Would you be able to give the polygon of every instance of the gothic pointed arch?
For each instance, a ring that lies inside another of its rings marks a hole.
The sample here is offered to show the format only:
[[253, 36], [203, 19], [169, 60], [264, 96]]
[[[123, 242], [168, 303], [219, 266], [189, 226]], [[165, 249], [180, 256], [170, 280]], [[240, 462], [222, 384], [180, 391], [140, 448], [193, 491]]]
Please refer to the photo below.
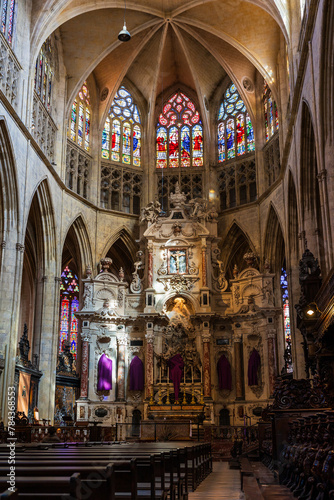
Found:
[[9, 231], [18, 231], [19, 227], [19, 198], [17, 186], [17, 176], [12, 143], [6, 122], [4, 118], [0, 118], [0, 149], [2, 153], [0, 161], [0, 215], [0, 228], [2, 241], [6, 241], [6, 237]]
[[250, 250], [255, 253], [255, 248], [249, 237], [236, 222], [233, 222], [222, 244], [221, 258], [226, 264], [226, 277], [228, 281], [234, 279], [233, 270], [237, 268], [239, 272], [245, 268], [246, 266], [243, 256]]
[[28, 337], [31, 347], [29, 355], [38, 354], [41, 332], [42, 303], [41, 298], [37, 299], [38, 294], [41, 294], [43, 289], [45, 280], [50, 272], [55, 271], [51, 268], [55, 260], [56, 239], [55, 232], [54, 213], [47, 180], [44, 178], [36, 188], [32, 198], [25, 227], [24, 252], [23, 263], [19, 321], [19, 332], [23, 332], [23, 326], [27, 323], [28, 331]]
[[66, 232], [63, 247], [62, 268], [65, 264], [67, 254], [64, 247], [69, 245], [70, 243], [71, 255], [75, 252], [77, 272], [82, 276], [83, 276], [88, 265], [92, 269], [93, 263], [91, 245], [86, 223], [82, 214], [79, 214], [71, 223]]
[[285, 243], [281, 226], [280, 222], [273, 204], [270, 204], [265, 232], [264, 247], [264, 257], [269, 261], [272, 272], [276, 273], [280, 273], [283, 263], [285, 256]]
[[318, 257], [323, 275], [326, 270], [324, 240], [324, 231], [322, 217], [320, 194], [318, 175], [318, 166], [317, 159], [318, 145], [315, 136], [313, 124], [313, 119], [308, 104], [304, 101], [302, 107], [302, 116], [301, 141], [300, 145], [301, 151], [300, 177], [301, 195], [301, 215], [303, 227], [308, 248]]
[[133, 264], [135, 262], [136, 254], [138, 250], [137, 246], [133, 238], [128, 229], [124, 227], [115, 232], [109, 240], [104, 250], [103, 255], [112, 259], [111, 271], [118, 276], [120, 268], [123, 268], [125, 279], [129, 284], [132, 280]]

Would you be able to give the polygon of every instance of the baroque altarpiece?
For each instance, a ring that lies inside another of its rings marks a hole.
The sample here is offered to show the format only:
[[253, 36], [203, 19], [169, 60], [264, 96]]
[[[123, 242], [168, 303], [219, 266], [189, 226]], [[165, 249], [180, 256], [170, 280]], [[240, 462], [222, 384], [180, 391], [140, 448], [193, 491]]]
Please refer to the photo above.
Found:
[[118, 422], [131, 423], [134, 414], [139, 415], [142, 421], [181, 420], [219, 425], [221, 414], [229, 416], [231, 424], [241, 424], [246, 416], [255, 419], [267, 405], [273, 392], [277, 368], [276, 337], [282, 315], [282, 308], [274, 306], [273, 277], [268, 265], [260, 272], [257, 268], [257, 256], [251, 251], [245, 254], [246, 268], [240, 272], [235, 266], [232, 280], [226, 280], [224, 263], [220, 259], [220, 239], [217, 233], [217, 213], [210, 203], [202, 199], [187, 200], [177, 184], [175, 192], [170, 198], [172, 208], [168, 216], [162, 212], [159, 202], [151, 202], [141, 213], [139, 249], [131, 283], [125, 282], [122, 267], [117, 275], [109, 271], [111, 258], [102, 259], [100, 273], [94, 278], [89, 271], [85, 280], [83, 308], [77, 313], [82, 325], [82, 352], [81, 393], [77, 403], [77, 421], [98, 421], [107, 426]]

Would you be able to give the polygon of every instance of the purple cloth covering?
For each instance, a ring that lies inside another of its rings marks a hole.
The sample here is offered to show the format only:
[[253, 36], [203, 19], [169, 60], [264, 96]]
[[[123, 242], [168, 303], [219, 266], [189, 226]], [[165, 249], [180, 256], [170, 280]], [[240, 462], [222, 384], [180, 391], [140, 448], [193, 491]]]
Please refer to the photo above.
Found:
[[229, 362], [225, 355], [222, 355], [218, 361], [217, 366], [219, 385], [219, 389], [223, 390], [227, 390], [231, 391], [232, 385], [232, 380], [231, 367]]
[[169, 378], [173, 383], [174, 387], [175, 401], [177, 401], [178, 400], [180, 385], [183, 373], [184, 363], [182, 358], [181, 355], [177, 354], [176, 355], [169, 359], [168, 363], [169, 369]]
[[111, 390], [112, 388], [112, 360], [108, 358], [104, 353], [100, 358], [98, 364], [98, 379], [97, 390], [100, 391], [107, 390]]
[[258, 384], [258, 370], [260, 366], [261, 362], [261, 360], [259, 352], [255, 349], [253, 349], [252, 353], [249, 359], [248, 366], [248, 385], [251, 386], [257, 386]]
[[136, 391], [140, 391], [144, 389], [144, 368], [142, 360], [137, 356], [135, 356], [132, 360], [130, 364], [129, 372], [130, 380], [130, 385], [129, 389], [132, 390]]

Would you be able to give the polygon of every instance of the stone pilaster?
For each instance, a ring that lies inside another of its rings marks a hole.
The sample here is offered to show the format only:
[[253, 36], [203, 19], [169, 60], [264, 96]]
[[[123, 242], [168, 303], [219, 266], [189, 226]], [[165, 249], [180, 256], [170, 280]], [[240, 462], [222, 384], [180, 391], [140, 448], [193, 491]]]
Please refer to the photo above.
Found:
[[148, 246], [148, 288], [152, 288], [153, 286], [153, 245], [151, 244], [149, 245]]
[[245, 392], [244, 389], [243, 365], [243, 346], [242, 341], [243, 343], [242, 334], [234, 337], [233, 342], [234, 340], [234, 347], [235, 369], [235, 374], [236, 396], [236, 400], [243, 400]]
[[117, 372], [117, 401], [125, 401], [125, 362], [126, 350], [128, 343], [128, 336], [123, 334], [122, 336], [117, 338], [118, 353]]

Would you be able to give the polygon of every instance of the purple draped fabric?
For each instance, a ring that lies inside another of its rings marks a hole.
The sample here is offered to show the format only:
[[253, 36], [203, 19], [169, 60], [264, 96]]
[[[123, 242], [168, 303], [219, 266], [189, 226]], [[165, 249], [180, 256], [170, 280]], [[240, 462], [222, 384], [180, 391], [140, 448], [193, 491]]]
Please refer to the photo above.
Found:
[[223, 390], [226, 389], [230, 391], [232, 387], [232, 380], [231, 367], [229, 362], [225, 355], [222, 355], [219, 360], [217, 364], [218, 377], [219, 383], [219, 389]]
[[142, 360], [137, 356], [135, 356], [132, 360], [130, 364], [129, 374], [130, 380], [130, 384], [129, 389], [135, 391], [140, 391], [144, 389], [144, 368]]
[[175, 401], [177, 401], [178, 400], [180, 385], [183, 373], [184, 363], [182, 358], [181, 355], [177, 354], [176, 355], [169, 359], [168, 363], [169, 369], [169, 378], [173, 383], [174, 387]]
[[98, 379], [97, 390], [100, 391], [107, 390], [111, 390], [112, 388], [112, 360], [108, 358], [104, 353], [100, 358], [98, 364]]
[[257, 386], [258, 384], [258, 370], [260, 366], [261, 362], [261, 360], [259, 352], [255, 349], [253, 349], [252, 353], [249, 359], [248, 366], [248, 385], [251, 386]]

